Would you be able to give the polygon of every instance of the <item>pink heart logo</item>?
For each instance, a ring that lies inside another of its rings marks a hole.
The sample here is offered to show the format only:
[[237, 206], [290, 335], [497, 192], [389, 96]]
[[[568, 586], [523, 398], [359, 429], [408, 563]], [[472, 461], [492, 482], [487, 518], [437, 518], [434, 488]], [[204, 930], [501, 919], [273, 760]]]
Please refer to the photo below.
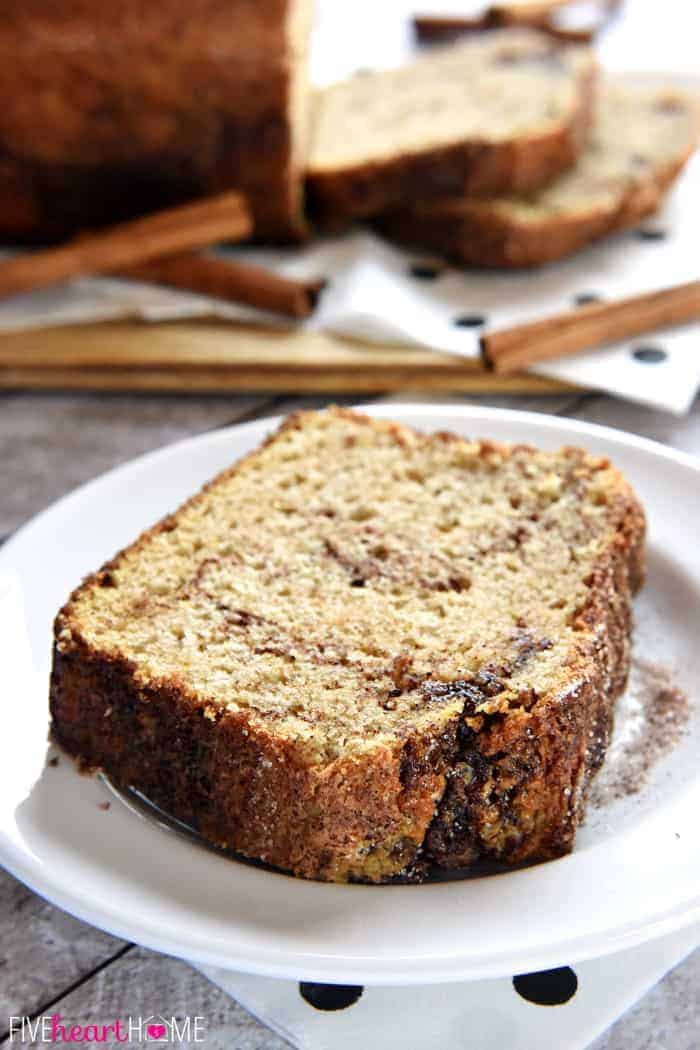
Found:
[[166, 1033], [166, 1026], [163, 1024], [152, 1024], [147, 1027], [147, 1036], [151, 1039], [162, 1039]]

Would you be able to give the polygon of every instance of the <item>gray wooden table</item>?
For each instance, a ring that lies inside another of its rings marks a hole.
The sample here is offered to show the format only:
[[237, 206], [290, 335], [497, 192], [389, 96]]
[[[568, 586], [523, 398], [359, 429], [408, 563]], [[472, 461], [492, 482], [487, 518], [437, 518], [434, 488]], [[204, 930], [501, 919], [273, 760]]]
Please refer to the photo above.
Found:
[[[126, 1014], [202, 1015], [207, 1019], [206, 1047], [211, 1050], [279, 1050], [287, 1046], [184, 963], [123, 942], [79, 922], [43, 901], [0, 869], [0, 1047], [8, 1047], [7, 1025], [10, 1015], [34, 1015], [58, 1012], [67, 1020], [86, 1024]], [[32, 515], [75, 486], [125, 460], [179, 438], [249, 419], [285, 412], [300, 405], [319, 406], [322, 400], [263, 397], [142, 396], [0, 393], [0, 539], [4, 539]], [[700, 1046], [700, 952], [696, 952], [662, 981], [647, 997], [597, 1041], [594, 1050], [697, 1050]], [[571, 395], [546, 398], [480, 398], [478, 402], [566, 415], [610, 425], [651, 437], [677, 448], [700, 455], [700, 402], [685, 420], [592, 394]]]

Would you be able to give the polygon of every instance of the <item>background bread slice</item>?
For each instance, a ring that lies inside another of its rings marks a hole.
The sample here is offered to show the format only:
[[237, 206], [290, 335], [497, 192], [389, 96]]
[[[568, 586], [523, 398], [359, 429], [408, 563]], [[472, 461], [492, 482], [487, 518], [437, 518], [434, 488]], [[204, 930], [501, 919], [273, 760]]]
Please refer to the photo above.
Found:
[[377, 222], [383, 231], [402, 242], [436, 250], [462, 263], [477, 266], [504, 267], [534, 266], [569, 254], [598, 238], [629, 226], [655, 211], [697, 144], [699, 127], [697, 102], [678, 92], [608, 85], [601, 93], [590, 140], [575, 167], [541, 190], [530, 195], [479, 200], [468, 196], [440, 199], [427, 197], [413, 206], [382, 216]]
[[51, 699], [54, 737], [88, 766], [102, 766], [121, 786], [132, 786], [213, 841], [310, 878], [380, 881], [413, 870], [422, 857], [448, 865], [490, 856], [508, 860], [550, 857], [570, 849], [590, 778], [604, 755], [615, 698], [624, 684], [628, 664], [631, 592], [641, 580], [644, 522], [628, 484], [607, 462], [573, 448], [555, 452], [466, 441], [448, 434], [422, 435], [404, 427], [338, 410], [294, 416], [263, 447], [226, 472], [83, 584], [57, 617]]
[[303, 225], [302, 206], [303, 172], [308, 138], [306, 60], [313, 0], [162, 0], [148, 5], [138, 0], [68, 0], [56, 5], [40, 0], [6, 0], [0, 29], [0, 91], [4, 100], [0, 116], [0, 235], [5, 240], [48, 240], [230, 187], [243, 189], [252, 202], [258, 236], [281, 237], [297, 234]]
[[394, 205], [431, 195], [465, 190], [476, 194], [529, 189], [541, 185], [573, 163], [584, 142], [589, 123], [595, 67], [591, 53], [581, 48], [563, 48], [541, 34], [526, 30], [501, 30], [431, 51], [401, 69], [363, 74], [319, 92], [314, 108], [308, 174], [310, 206], [323, 221], [336, 225], [350, 218], [373, 215]]

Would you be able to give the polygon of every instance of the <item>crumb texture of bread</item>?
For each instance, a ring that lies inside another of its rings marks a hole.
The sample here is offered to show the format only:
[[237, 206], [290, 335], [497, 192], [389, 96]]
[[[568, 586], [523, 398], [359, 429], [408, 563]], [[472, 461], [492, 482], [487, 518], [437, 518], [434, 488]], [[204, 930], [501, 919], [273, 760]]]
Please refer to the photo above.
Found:
[[272, 437], [80, 585], [56, 618], [51, 697], [54, 738], [88, 767], [103, 767], [121, 786], [132, 786], [212, 841], [310, 878], [382, 882], [432, 861], [448, 867], [491, 857], [507, 861], [555, 856], [571, 848], [589, 780], [604, 755], [615, 699], [625, 683], [629, 659], [630, 597], [643, 578], [644, 517], [630, 487], [609, 462], [572, 447], [553, 452], [415, 431], [338, 408], [291, 416]]
[[541, 264], [569, 254], [603, 236], [630, 226], [655, 211], [697, 145], [700, 128], [698, 105], [694, 99], [675, 91], [609, 84], [601, 93], [590, 140], [575, 167], [541, 190], [527, 195], [479, 199], [471, 197], [426, 198], [414, 205], [379, 217], [379, 227], [400, 241], [436, 250], [468, 266], [517, 267]]
[[308, 140], [306, 65], [312, 13], [312, 0], [165, 0], [153, 5], [136, 0], [67, 0], [58, 5], [39, 0], [7, 0], [0, 29], [0, 87], [5, 101], [0, 114], [0, 230], [5, 239], [32, 241], [62, 238], [72, 233], [229, 188], [241, 189], [250, 200], [260, 237], [293, 236], [302, 229], [302, 190]]
[[505, 29], [481, 35], [477, 39], [437, 48], [398, 69], [365, 73], [324, 89], [315, 99], [308, 170], [308, 189], [312, 207], [323, 222], [337, 225], [347, 219], [376, 214], [395, 204], [420, 199], [423, 195], [453, 192], [491, 193], [536, 188], [573, 164], [582, 147], [590, 120], [595, 66], [591, 53], [585, 48], [563, 48], [535, 31]]

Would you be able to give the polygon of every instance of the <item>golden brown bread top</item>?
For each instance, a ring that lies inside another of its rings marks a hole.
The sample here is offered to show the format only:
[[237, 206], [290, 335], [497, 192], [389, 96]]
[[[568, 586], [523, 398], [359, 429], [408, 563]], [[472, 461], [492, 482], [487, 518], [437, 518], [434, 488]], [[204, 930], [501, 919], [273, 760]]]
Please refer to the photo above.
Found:
[[[334, 409], [294, 416], [260, 449], [217, 478], [173, 516], [149, 532], [78, 589], [56, 621], [58, 647], [131, 663], [135, 681], [146, 687], [166, 683], [194, 698], [211, 717], [221, 708], [247, 711], [250, 718], [297, 744], [309, 762], [326, 763], [338, 755], [372, 749], [421, 728], [438, 731], [466, 707], [475, 675], [484, 680], [479, 711], [517, 712], [570, 687], [585, 674], [595, 627], [580, 620], [598, 566], [618, 544], [628, 543], [630, 519], [640, 525], [642, 515], [627, 483], [607, 461], [573, 448], [554, 452], [461, 439], [447, 433], [425, 436], [400, 425]], [[488, 676], [496, 674], [507, 686], [489, 699]]]
[[[265, 89], [273, 110], [283, 95], [289, 57], [285, 33], [286, 0], [266, 0], [261, 4], [233, 4], [219, 0], [196, 0], [195, 4], [171, 0], [156, 5], [120, 0], [113, 4], [84, 2], [57, 4], [29, 0], [4, 6], [0, 30], [0, 87], [5, 101], [0, 114], [0, 140], [5, 151], [21, 159], [68, 165], [115, 162], [125, 165], [160, 150], [182, 152], [183, 140], [206, 154], [200, 158], [189, 158], [189, 165], [201, 166], [228, 148], [219, 138], [227, 131], [225, 117], [236, 120], [241, 131], [260, 118], [260, 91]], [[284, 114], [275, 111], [274, 118], [281, 122]]]
[[303, 172], [308, 134], [306, 60], [313, 0], [164, 0], [155, 4], [132, 0], [70, 0], [61, 4], [45, 0], [8, 0], [0, 21], [0, 93], [4, 100], [0, 115], [0, 227], [13, 236], [49, 239], [226, 188], [242, 189], [250, 199], [256, 218], [256, 234], [282, 236], [301, 232]]

